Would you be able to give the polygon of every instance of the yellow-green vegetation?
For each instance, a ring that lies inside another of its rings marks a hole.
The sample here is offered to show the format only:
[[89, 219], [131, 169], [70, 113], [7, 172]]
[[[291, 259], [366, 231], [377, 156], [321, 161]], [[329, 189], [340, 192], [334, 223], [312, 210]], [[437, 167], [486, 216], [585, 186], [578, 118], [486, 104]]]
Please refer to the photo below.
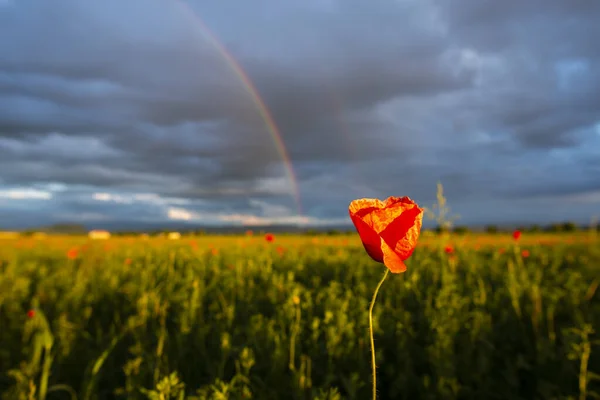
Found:
[[[369, 259], [357, 236], [308, 237], [275, 235], [273, 243], [258, 236], [183, 238], [179, 240], [134, 237], [94, 241], [81, 237], [12, 238], [0, 239], [0, 391], [6, 399], [361, 399], [370, 398], [371, 380], [367, 310], [373, 291], [386, 267]], [[517, 243], [510, 234], [449, 236], [423, 235], [405, 273], [388, 277], [378, 297], [373, 320], [376, 341], [379, 399], [588, 399], [599, 397], [600, 351], [598, 344], [600, 325], [600, 240], [586, 233], [569, 235], [523, 235]]]

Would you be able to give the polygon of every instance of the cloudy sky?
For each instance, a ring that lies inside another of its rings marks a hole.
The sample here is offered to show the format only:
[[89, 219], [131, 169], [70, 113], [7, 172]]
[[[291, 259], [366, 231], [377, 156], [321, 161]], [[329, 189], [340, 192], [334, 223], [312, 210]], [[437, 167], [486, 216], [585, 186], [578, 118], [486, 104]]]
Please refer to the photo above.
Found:
[[[436, 183], [441, 180], [450, 205], [466, 224], [576, 220], [585, 224], [600, 211], [600, 4], [593, 0], [502, 0], [306, 0], [295, 2], [275, 0], [234, 1], [220, 0], [0, 0], [0, 229], [63, 222], [80, 222], [92, 227], [122, 222], [156, 223], [179, 220], [202, 224], [349, 223], [347, 205], [353, 198], [408, 195], [424, 206], [435, 202]], [[285, 151], [277, 143], [280, 135]]]

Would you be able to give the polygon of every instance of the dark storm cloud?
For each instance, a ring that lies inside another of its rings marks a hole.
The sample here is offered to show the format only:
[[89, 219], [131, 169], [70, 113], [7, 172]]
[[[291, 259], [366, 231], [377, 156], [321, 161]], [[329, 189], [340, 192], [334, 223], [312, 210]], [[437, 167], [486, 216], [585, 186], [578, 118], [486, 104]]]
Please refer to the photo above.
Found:
[[[0, 5], [0, 170], [0, 194], [51, 182], [65, 183], [65, 191], [55, 194], [44, 208], [48, 214], [79, 215], [83, 218], [157, 218], [197, 216], [218, 213], [267, 216], [271, 211], [295, 213], [291, 183], [260, 104], [212, 39], [213, 33], [237, 61], [266, 104], [293, 161], [305, 211], [310, 217], [345, 218], [347, 202], [355, 197], [407, 194], [423, 203], [434, 202], [436, 181], [443, 181], [449, 200], [464, 206], [476, 223], [493, 205], [496, 217], [524, 218], [540, 196], [563, 198], [600, 189], [596, 149], [600, 147], [600, 50], [592, 38], [600, 37], [600, 4], [586, 1], [479, 2], [474, 0], [393, 2], [323, 1], [282, 4], [266, 0], [255, 3], [194, 2], [150, 0], [96, 2], [23, 0]], [[174, 201], [124, 203], [112, 200], [131, 193], [152, 193]], [[518, 213], [497, 199], [513, 200], [524, 197]], [[111, 201], [88, 201], [97, 193], [109, 193]], [[555, 213], [549, 204], [536, 210], [544, 210], [551, 219]], [[593, 212], [593, 203], [579, 208], [580, 212]], [[194, 203], [178, 204], [175, 199], [188, 199]], [[10, 207], [5, 199], [0, 210]]]
[[448, 30], [455, 41], [484, 55], [493, 55], [498, 59], [503, 59], [493, 86], [487, 89], [487, 108], [482, 114], [488, 124], [496, 123], [527, 148], [547, 148], [571, 146], [578, 142], [573, 136], [574, 131], [597, 123], [600, 112], [600, 49], [591, 38], [600, 36], [600, 25], [596, 23], [600, 12], [600, 3], [587, 1], [564, 2], [560, 1], [500, 2], [483, 2], [465, 0], [452, 4], [440, 2]]

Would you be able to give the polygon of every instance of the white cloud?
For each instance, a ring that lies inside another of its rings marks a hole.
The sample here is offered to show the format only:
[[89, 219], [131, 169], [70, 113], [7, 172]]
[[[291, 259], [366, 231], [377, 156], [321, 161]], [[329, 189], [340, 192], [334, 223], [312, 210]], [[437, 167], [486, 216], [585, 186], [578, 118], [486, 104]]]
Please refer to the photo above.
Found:
[[268, 225], [287, 225], [310, 226], [322, 226], [329, 225], [348, 224], [349, 222], [348, 218], [324, 219], [313, 217], [299, 215], [295, 215], [274, 217], [264, 217], [248, 214], [223, 214], [218, 216], [219, 221], [241, 224], [245, 226]]
[[167, 211], [167, 215], [169, 219], [174, 220], [180, 220], [189, 221], [201, 219], [199, 214], [193, 212], [182, 208], [169, 207]]
[[236, 223], [247, 226], [266, 225], [284, 224], [303, 225], [309, 224], [312, 218], [308, 217], [296, 215], [290, 216], [268, 217], [263, 217], [250, 214], [223, 214], [218, 216], [219, 221], [225, 222]]
[[131, 204], [132, 200], [119, 195], [112, 194], [108, 193], [94, 193], [93, 196], [92, 196], [94, 200], [99, 201], [108, 202], [112, 202], [120, 204]]
[[157, 194], [153, 193], [140, 193], [132, 196], [134, 201], [149, 203], [159, 205], [176, 204], [178, 205], [189, 204], [191, 200], [181, 198], [163, 197]]
[[96, 192], [98, 193], [93, 193], [92, 198], [97, 201], [110, 202], [121, 204], [143, 203], [162, 206], [167, 206], [173, 204], [178, 205], [189, 204], [190, 200], [181, 198], [167, 197], [163, 197], [154, 193], [141, 193], [130, 195], [113, 194], [104, 192]]
[[338, 224], [348, 224], [348, 218], [332, 219], [321, 219], [312, 217], [297, 215], [271, 216], [262, 216], [251, 214], [238, 213], [202, 214], [184, 208], [170, 207], [167, 211], [168, 218], [172, 220], [178, 220], [194, 222], [202, 222], [212, 224], [227, 224], [247, 226], [270, 225], [288, 225], [311, 226]]
[[23, 189], [12, 189], [0, 190], [0, 198], [15, 200], [25, 200], [29, 199], [40, 200], [50, 200], [53, 196], [51, 192], [27, 188]]

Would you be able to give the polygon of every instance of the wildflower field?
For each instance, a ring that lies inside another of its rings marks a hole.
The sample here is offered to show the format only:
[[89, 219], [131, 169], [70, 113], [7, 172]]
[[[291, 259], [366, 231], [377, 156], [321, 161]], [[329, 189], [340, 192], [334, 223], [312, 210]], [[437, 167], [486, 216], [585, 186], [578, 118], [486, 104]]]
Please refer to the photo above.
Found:
[[[183, 237], [179, 240], [129, 237], [93, 241], [83, 237], [17, 238], [0, 240], [0, 392], [5, 399], [368, 399], [371, 394], [371, 370], [367, 312], [373, 291], [386, 268], [368, 257], [358, 235], [318, 236], [258, 235]], [[382, 399], [591, 399], [600, 397], [600, 290], [600, 240], [589, 232], [566, 235], [523, 234], [519, 239], [510, 234], [447, 236], [423, 235], [403, 274], [391, 274], [382, 286], [374, 310], [374, 332], [377, 361], [378, 398]]]

